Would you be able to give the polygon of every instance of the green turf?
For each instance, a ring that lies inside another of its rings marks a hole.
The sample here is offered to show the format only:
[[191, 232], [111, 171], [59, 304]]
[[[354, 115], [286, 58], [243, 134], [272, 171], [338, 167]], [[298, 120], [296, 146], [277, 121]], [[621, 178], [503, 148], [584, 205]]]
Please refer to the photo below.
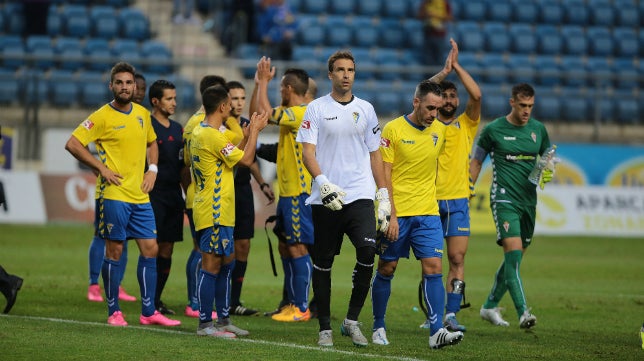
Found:
[[[316, 320], [295, 324], [276, 323], [267, 317], [232, 317], [235, 324], [252, 332], [249, 337], [236, 341], [201, 338], [194, 335], [198, 320], [177, 316], [184, 324], [172, 329], [138, 325], [139, 303], [120, 303], [131, 328], [106, 327], [107, 308], [104, 304], [87, 302], [87, 256], [92, 230], [89, 225], [59, 225], [37, 226], [0, 225], [0, 264], [10, 272], [26, 279], [16, 304], [9, 315], [0, 315], [0, 360], [126, 360], [202, 360], [206, 359], [251, 360], [359, 360], [370, 359], [393, 360], [429, 359], [434, 360], [504, 360], [527, 359], [558, 360], [643, 360], [644, 356], [638, 336], [644, 317], [644, 239], [573, 237], [536, 237], [522, 264], [522, 275], [529, 305], [538, 319], [538, 325], [531, 331], [519, 330], [517, 317], [508, 294], [502, 302], [510, 328], [495, 327], [481, 320], [478, 311], [491, 286], [493, 275], [502, 258], [501, 251], [489, 234], [472, 236], [466, 260], [467, 299], [473, 306], [458, 313], [459, 321], [469, 327], [464, 339], [458, 346], [435, 350], [428, 349], [428, 332], [417, 327], [423, 322], [423, 314], [417, 310], [417, 290], [421, 269], [417, 261], [401, 260], [393, 282], [387, 317], [389, 346], [354, 347], [348, 338], [340, 336], [339, 325], [345, 314], [351, 286], [350, 279], [353, 262], [353, 249], [348, 241], [335, 263], [333, 274], [332, 311], [335, 347], [327, 351], [316, 347], [318, 329]], [[266, 311], [274, 308], [281, 297], [282, 271], [276, 279], [271, 273], [265, 236], [262, 228], [253, 242], [242, 298], [246, 306]], [[163, 297], [164, 303], [181, 312], [186, 305], [185, 265], [191, 245], [189, 241], [176, 245], [172, 272]], [[135, 243], [130, 242], [130, 255], [124, 285], [130, 293], [138, 296], [136, 265], [138, 254]], [[368, 298], [360, 318], [365, 335], [370, 339], [372, 322], [371, 303]], [[0, 310], [4, 308], [4, 300], [0, 297]]]

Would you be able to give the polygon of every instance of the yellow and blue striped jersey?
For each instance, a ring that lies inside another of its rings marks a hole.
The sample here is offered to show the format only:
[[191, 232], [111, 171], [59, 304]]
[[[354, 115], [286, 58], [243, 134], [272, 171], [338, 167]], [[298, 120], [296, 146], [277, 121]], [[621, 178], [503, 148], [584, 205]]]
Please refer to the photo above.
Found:
[[383, 160], [392, 164], [391, 179], [393, 191], [393, 198], [397, 216], [439, 215], [438, 203], [435, 196], [436, 190], [436, 177], [438, 166], [438, 158], [445, 141], [446, 125], [436, 119], [429, 127], [416, 126], [405, 115], [388, 122], [383, 128], [380, 148]]
[[277, 122], [280, 127], [279, 138], [277, 152], [277, 175], [279, 190], [279, 196], [284, 197], [289, 197], [298, 196], [303, 193], [311, 194], [311, 175], [304, 166], [302, 158], [302, 144], [296, 141], [296, 137], [304, 116], [306, 109], [306, 104], [286, 108], [278, 107], [274, 108], [271, 116], [271, 120]]
[[96, 191], [96, 198], [101, 198], [139, 204], [149, 202], [149, 195], [141, 190], [145, 168], [147, 149], [147, 144], [156, 140], [156, 135], [152, 126], [149, 110], [133, 102], [130, 112], [122, 112], [107, 104], [93, 113], [74, 130], [72, 134], [77, 139], [85, 146], [94, 141], [100, 160], [111, 170], [123, 176], [120, 186], [107, 184], [98, 176]]
[[217, 225], [234, 227], [235, 221], [235, 201], [233, 168], [244, 155], [243, 151], [233, 145], [219, 129], [215, 129], [202, 122], [193, 128], [190, 143], [190, 149], [192, 180], [195, 185], [195, 191], [193, 205], [193, 217], [195, 225], [195, 230], [199, 230]]
[[469, 198], [470, 194], [469, 169], [470, 157], [474, 140], [476, 135], [480, 119], [472, 120], [464, 112], [448, 125], [445, 135], [446, 140], [443, 153], [439, 156], [439, 165], [436, 186], [436, 198], [439, 200], [449, 200], [454, 199]]

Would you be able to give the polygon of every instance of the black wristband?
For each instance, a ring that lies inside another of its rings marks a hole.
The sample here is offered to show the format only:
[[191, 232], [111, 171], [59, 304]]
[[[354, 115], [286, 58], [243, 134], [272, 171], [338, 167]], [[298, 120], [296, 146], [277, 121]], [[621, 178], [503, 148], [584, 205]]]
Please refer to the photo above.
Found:
[[264, 187], [269, 187], [269, 184], [267, 183], [263, 183], [261, 184], [260, 185], [260, 190], [262, 190], [263, 192]]

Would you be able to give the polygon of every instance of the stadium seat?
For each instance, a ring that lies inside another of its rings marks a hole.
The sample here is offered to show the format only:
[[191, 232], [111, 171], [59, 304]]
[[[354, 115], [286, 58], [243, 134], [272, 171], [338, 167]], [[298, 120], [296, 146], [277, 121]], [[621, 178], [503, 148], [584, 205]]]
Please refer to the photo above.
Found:
[[108, 76], [104, 76], [102, 72], [87, 71], [79, 74], [78, 77], [81, 80], [79, 85], [80, 91], [80, 102], [82, 106], [91, 107], [97, 107], [105, 104], [110, 101], [110, 95], [108, 84], [109, 84], [109, 80]]
[[104, 71], [112, 66], [112, 54], [107, 40], [99, 38], [88, 38], [85, 44], [84, 53], [86, 56], [86, 68], [95, 71]]
[[583, 2], [573, 2], [565, 1], [561, 3], [564, 8], [564, 22], [569, 25], [575, 25], [586, 26], [589, 21], [589, 10]]
[[594, 56], [613, 56], [613, 49], [614, 45], [612, 36], [608, 28], [604, 27], [596, 26], [591, 26], [586, 28], [586, 32], [587, 40], [590, 45], [589, 49], [589, 53]]
[[48, 101], [48, 86], [44, 71], [39, 69], [31, 68], [33, 69], [26, 69], [23, 75], [24, 82], [21, 93], [21, 99], [23, 103], [28, 105], [41, 104], [46, 104]]
[[58, 63], [57, 67], [61, 69], [72, 70], [72, 71], [77, 70], [83, 67], [84, 58], [82, 42], [77, 38], [67, 37], [58, 37], [55, 41], [55, 52], [63, 58]]
[[119, 36], [119, 19], [114, 7], [95, 5], [90, 10], [90, 17], [92, 25], [92, 35], [95, 37], [99, 37], [107, 39], [111, 39]]
[[406, 96], [408, 95], [399, 93], [401, 92], [391, 91], [376, 91], [375, 94], [373, 103], [375, 110], [379, 117], [386, 116], [400, 115], [401, 95]]
[[353, 45], [360, 47], [371, 47], [377, 45], [380, 37], [379, 27], [369, 18], [363, 17], [353, 19], [351, 26], [353, 33], [353, 38], [354, 40]]
[[510, 108], [508, 96], [500, 94], [492, 93], [486, 93], [484, 97], [482, 97], [482, 114], [486, 117], [493, 119], [509, 112]]
[[554, 56], [544, 55], [536, 56], [533, 62], [533, 65], [537, 72], [537, 84], [544, 86], [555, 86], [562, 83], [562, 74], [559, 64]]
[[389, 0], [382, 3], [381, 16], [386, 17], [399, 19], [403, 18], [407, 15], [407, 11], [408, 1], [401, 0], [397, 1], [393, 1]]
[[585, 94], [584, 94], [577, 89], [563, 88], [561, 96], [565, 101], [561, 108], [562, 117], [569, 122], [587, 122], [591, 119], [589, 111], [589, 103]]
[[50, 6], [47, 17], [47, 24], [46, 26], [48, 35], [54, 37], [62, 35], [63, 29], [63, 19], [56, 6]]
[[625, 89], [638, 88], [638, 80], [641, 76], [638, 71], [637, 67], [632, 58], [613, 58], [613, 72], [616, 77], [616, 87], [620, 89]]
[[351, 51], [353, 55], [355, 60], [356, 72], [355, 79], [363, 81], [376, 78], [376, 74], [375, 69], [377, 65], [375, 61], [371, 50], [367, 48], [352, 48]]
[[484, 34], [485, 42], [485, 50], [488, 52], [498, 52], [496, 53], [508, 52], [510, 49], [511, 39], [508, 33], [506, 24], [498, 21], [492, 22], [487, 22], [483, 24], [482, 30]]
[[121, 38], [116, 38], [112, 43], [111, 51], [113, 56], [118, 58], [131, 64], [137, 68], [141, 66], [141, 54], [138, 41], [133, 39]]
[[539, 6], [539, 22], [547, 24], [558, 25], [562, 23], [564, 19], [564, 9], [561, 4], [557, 1], [549, 1], [542, 1]]
[[614, 45], [614, 52], [613, 54], [617, 57], [636, 57], [638, 54], [638, 41], [636, 32], [633, 28], [625, 27], [615, 27], [612, 32]]
[[137, 8], [132, 7], [128, 8], [124, 8], [119, 11], [119, 20], [121, 32], [119, 37], [132, 39], [140, 41], [148, 39], [150, 37], [149, 22], [147, 18], [143, 12]]
[[54, 54], [52, 42], [50, 37], [45, 35], [33, 35], [26, 38], [26, 50], [28, 54], [34, 57], [31, 64], [38, 69], [46, 70], [54, 66], [54, 59], [53, 61]]
[[2, 55], [3, 61], [2, 63], [3, 67], [14, 70], [16, 70], [24, 65], [24, 57], [26, 53], [25, 48], [21, 40], [17, 43], [7, 43], [2, 46]]
[[519, 0], [512, 1], [513, 5], [513, 15], [511, 19], [512, 22], [531, 24], [533, 24], [537, 22], [539, 14], [537, 4], [536, 2]]
[[537, 104], [538, 103], [535, 107], [534, 117], [541, 121], [553, 121], [561, 119], [561, 110], [562, 102], [559, 96], [551, 93], [544, 94], [536, 93]]
[[615, 103], [615, 108], [617, 121], [622, 124], [634, 124], [638, 122], [638, 116], [640, 116], [638, 106], [638, 101], [634, 98], [630, 98], [623, 96], [617, 96]]
[[16, 76], [14, 70], [8, 69], [0, 68], [0, 104], [9, 105], [17, 101], [17, 94], [19, 94], [19, 81]]
[[508, 65], [511, 71], [510, 77], [511, 83], [527, 83], [531, 84], [535, 82], [536, 76], [536, 71], [534, 66], [529, 56], [517, 54], [514, 54], [508, 58]]
[[641, 21], [644, 21], [644, 15], [632, 4], [626, 4], [622, 5], [615, 5], [615, 25], [623, 27], [636, 27], [641, 26]]
[[143, 70], [146, 73], [150, 72], [151, 73], [167, 74], [173, 72], [172, 57], [172, 52], [164, 43], [156, 40], [147, 40], [141, 44], [140, 51], [141, 57], [144, 61]]
[[396, 49], [382, 48], [377, 48], [372, 56], [372, 58], [378, 66], [378, 71], [376, 74], [377, 79], [382, 80], [393, 80], [400, 79], [402, 76], [401, 72], [406, 63], [402, 52]]
[[13, 35], [22, 35], [25, 27], [24, 20], [23, 11], [23, 7], [21, 3], [17, 2], [7, 2], [4, 6], [4, 12], [6, 15], [7, 22], [6, 26], [8, 34]]
[[572, 26], [562, 26], [560, 30], [561, 34], [563, 37], [564, 53], [568, 55], [581, 56], [586, 55], [588, 51], [588, 41], [584, 32], [583, 27], [574, 25]]
[[423, 40], [424, 36], [422, 23], [416, 19], [404, 19], [402, 25], [404, 30], [407, 36], [407, 47], [413, 49], [421, 49], [423, 46]]
[[480, 63], [484, 72], [482, 79], [483, 82], [491, 84], [503, 84], [508, 82], [508, 68], [505, 63], [503, 55], [499, 53], [485, 53], [481, 59]]
[[353, 29], [351, 25], [344, 16], [336, 15], [338, 16], [329, 16], [325, 23], [325, 31], [326, 45], [340, 47], [348, 47], [352, 44], [353, 38]]
[[511, 2], [501, 1], [496, 1], [492, 2], [488, 1], [487, 5], [486, 3], [487, 11], [486, 22], [507, 22], [511, 21], [512, 17], [513, 10]]
[[85, 5], [67, 4], [62, 9], [61, 15], [64, 21], [64, 30], [63, 34], [67, 36], [82, 38], [90, 33], [90, 20]]
[[307, 28], [300, 27], [300, 29], [298, 32], [298, 43], [302, 45], [311, 46], [318, 46], [322, 45], [326, 43], [326, 29], [324, 25], [318, 23], [314, 24], [310, 24]]
[[478, 52], [484, 50], [485, 43], [485, 39], [480, 26], [478, 22], [465, 21], [461, 21], [456, 24], [455, 34], [457, 43], [459, 44], [459, 51], [468, 52]]
[[329, 14], [344, 15], [354, 14], [356, 7], [357, 7], [356, 0], [329, 0]]
[[318, 14], [327, 13], [327, 1], [311, 0], [302, 0], [303, 12], [313, 14]]
[[406, 36], [404, 29], [400, 20], [397, 19], [383, 18], [379, 27], [380, 27], [380, 46], [388, 48], [401, 48], [405, 46], [405, 42]]
[[297, 67], [306, 70], [310, 77], [316, 78], [326, 74], [326, 72], [323, 73], [323, 64], [320, 59], [319, 48], [310, 46], [298, 46], [294, 48], [293, 52], [292, 61], [298, 62]]
[[55, 69], [51, 71], [48, 81], [50, 101], [52, 105], [59, 107], [68, 107], [78, 102], [79, 96], [79, 92], [78, 85], [73, 75], [73, 72], [69, 70], [59, 70]]
[[382, 0], [357, 0], [357, 11], [359, 15], [368, 16], [379, 16], [381, 11], [382, 4]]
[[460, 9], [461, 20], [474, 21], [486, 21], [486, 1], [482, 0], [472, 0], [467, 2], [466, 6]]
[[561, 57], [561, 64], [562, 72], [564, 76], [564, 85], [572, 87], [578, 87], [586, 85], [587, 81], [587, 74], [585, 65], [582, 58], [578, 56], [571, 55]]
[[549, 54], [553, 55], [562, 53], [563, 44], [563, 40], [559, 31], [555, 26], [547, 25], [541, 25], [537, 26], [535, 30], [537, 39], [537, 52], [540, 54]]
[[523, 54], [528, 54], [535, 53], [537, 49], [537, 40], [531, 25], [520, 23], [511, 23], [508, 29], [511, 36], [511, 48], [513, 52]]
[[613, 6], [609, 3], [604, 4], [600, 4], [595, 6], [590, 6], [589, 12], [589, 16], [590, 24], [594, 26], [600, 26], [611, 27], [615, 24], [614, 21], [615, 15]]
[[[177, 106], [182, 109], [186, 109], [192, 111], [192, 109], [196, 108], [197, 106], [196, 96], [197, 92], [195, 88], [195, 84], [189, 80], [180, 76], [169, 76], [168, 79], [169, 81], [173, 82], [176, 88], [177, 98]], [[271, 104], [277, 104], [276, 102]], [[276, 84], [279, 82], [275, 82]]]
[[615, 74], [612, 66], [607, 57], [596, 56], [594, 57], [588, 57], [586, 63], [586, 68], [589, 74], [592, 74], [592, 82], [591, 86], [615, 86]]

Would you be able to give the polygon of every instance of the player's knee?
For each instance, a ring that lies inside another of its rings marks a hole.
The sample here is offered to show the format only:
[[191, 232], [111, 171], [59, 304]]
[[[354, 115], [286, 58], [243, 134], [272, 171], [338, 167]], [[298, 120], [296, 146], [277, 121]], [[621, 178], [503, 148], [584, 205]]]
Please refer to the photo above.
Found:
[[332, 267], [333, 261], [334, 260], [330, 259], [317, 258], [313, 260], [313, 266], [315, 270], [326, 272], [330, 272]]
[[359, 264], [366, 266], [373, 265], [374, 263], [375, 255], [375, 251], [376, 253], [375, 247], [362, 247], [356, 250], [356, 259]]

